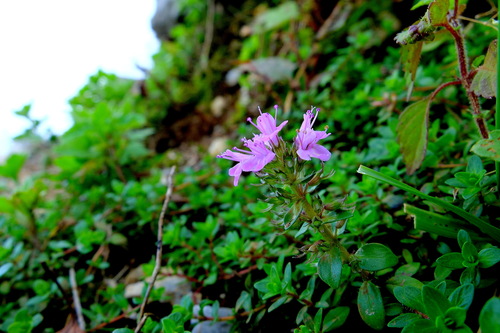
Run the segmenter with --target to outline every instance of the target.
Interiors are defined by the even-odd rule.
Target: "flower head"
[[[274,107],[276,112],[274,117],[268,113],[262,113],[259,107],[260,116],[257,119],[257,123],[252,122],[251,118],[246,119],[262,133],[254,136],[254,141],[261,141],[269,145],[278,146],[278,132],[286,125],[288,121],[283,122],[278,126],[276,126],[276,120],[278,107],[276,104]]]
[[[233,148],[234,151],[228,149],[222,154],[217,156],[217,157],[239,162],[229,170],[229,175],[234,177],[234,185],[236,186],[243,171],[247,172],[250,171],[256,172],[261,170],[270,162],[274,159],[275,155],[265,144],[263,141],[256,141],[243,139],[245,146],[250,149],[250,151],[237,148]]]
[[[331,153],[324,147],[316,143],[320,140],[325,138],[331,134],[325,131],[316,131],[312,129],[312,127],[318,115],[319,109],[316,109],[316,115],[310,109],[305,113],[303,122],[294,141],[297,148],[297,155],[304,160],[310,160],[312,157],[320,159],[322,161],[327,161],[331,157]]]

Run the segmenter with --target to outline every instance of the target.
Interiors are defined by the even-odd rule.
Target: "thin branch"
[[[447,82],[442,84],[437,88],[435,90],[432,94],[430,98],[432,101],[438,93],[443,89],[449,86],[456,85],[458,85],[462,83],[462,81],[458,80],[457,81]]]
[[[214,0],[207,0],[207,14],[205,28],[205,38],[202,47],[201,55],[200,59],[202,71],[206,71],[208,69],[208,65],[210,53],[211,45],[213,40],[214,28],[215,5]]]
[[[78,324],[81,330],[85,331],[85,324],[84,317],[83,317],[81,304],[77,288],[76,277],[75,271],[74,268],[70,268],[69,274],[69,278],[72,292],[74,308],[76,315]]]
[[[152,281],[149,285],[142,303],[141,306],[138,318],[138,324],[135,330],[136,333],[140,331],[145,322],[144,310],[148,302],[148,299],[154,286],[155,282],[160,270],[161,264],[162,253],[163,235],[163,223],[168,204],[172,195],[173,183],[172,179],[175,171],[175,166],[172,166],[167,176],[167,189],[161,212],[158,222],[158,233],[156,247],[157,245],[156,256],[156,261],[152,277]]]
[[[340,12],[342,8],[343,2],[338,2],[334,7],[332,11],[328,17],[317,32],[315,37],[318,41],[319,40],[323,39],[328,32],[334,22],[338,19]]]

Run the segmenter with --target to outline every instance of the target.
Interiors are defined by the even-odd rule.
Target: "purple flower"
[[[217,156],[217,157],[239,162],[229,170],[229,175],[234,177],[234,186],[236,186],[243,171],[247,172],[251,171],[256,172],[261,170],[270,162],[274,159],[275,153],[268,149],[263,141],[256,141],[243,139],[245,146],[251,150],[249,151],[236,148],[232,149],[236,151],[227,150],[222,154]]]
[[[310,160],[312,157],[320,159],[322,161],[327,161],[331,157],[331,153],[324,147],[316,143],[319,142],[318,141],[327,137],[331,133],[326,133],[326,131],[314,131],[312,127],[316,119],[320,109],[316,109],[316,114],[314,115],[312,111],[308,110],[304,115],[304,119],[295,139],[295,144],[297,148],[297,155],[304,160]]]
[[[278,132],[285,126],[288,121],[284,121],[278,126],[276,126],[276,120],[278,107],[276,104],[274,107],[276,111],[275,118],[268,113],[262,113],[259,107],[260,116],[257,119],[257,124],[252,122],[251,118],[246,119],[262,133],[258,135],[255,135],[254,140],[257,141],[261,141],[269,145],[278,146]]]

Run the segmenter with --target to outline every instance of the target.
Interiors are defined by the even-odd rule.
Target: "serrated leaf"
[[[405,73],[410,76],[411,82],[415,81],[416,72],[420,61],[421,54],[423,43],[422,41],[415,43],[402,46],[401,52],[401,56],[402,68]],[[410,91],[408,95],[412,95]]]
[[[472,146],[471,151],[479,156],[488,158],[500,163],[500,130],[494,130],[490,132],[490,139],[484,139],[480,140]]]
[[[424,159],[426,153],[427,147],[428,123],[430,99],[427,97],[407,107],[400,115],[396,131],[397,131],[397,138],[406,168],[409,175],[413,174],[421,165]]]
[[[472,82],[471,88],[476,94],[483,97],[488,98],[496,97],[497,91],[497,40],[494,40],[490,43],[483,65],[479,67],[475,76]]]
[[[379,288],[370,281],[365,281],[361,286],[358,293],[357,304],[358,302],[358,309],[361,317],[366,324],[372,328],[376,330],[381,330],[385,325],[385,310],[384,305],[381,294]]]
[[[422,6],[428,5],[434,0],[422,0],[412,6],[411,10],[417,9],[418,8]]]
[[[448,0],[434,0],[429,6],[427,12],[427,14],[429,18],[430,23],[435,26],[440,25],[447,22],[447,15],[449,7],[450,1]]]

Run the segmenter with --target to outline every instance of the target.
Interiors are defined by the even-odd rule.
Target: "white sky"
[[[12,1],[0,1],[0,160],[11,148],[11,138],[23,133],[28,124],[13,112],[32,102],[32,116],[36,119],[45,119],[42,134],[49,128],[53,133],[61,134],[71,126],[68,102],[86,83],[89,76],[95,74],[99,69],[128,78],[140,78],[144,75],[136,68],[136,64],[149,69],[152,64],[151,55],[157,51],[159,45],[150,26],[150,21],[156,6],[156,0],[14,0]]]

